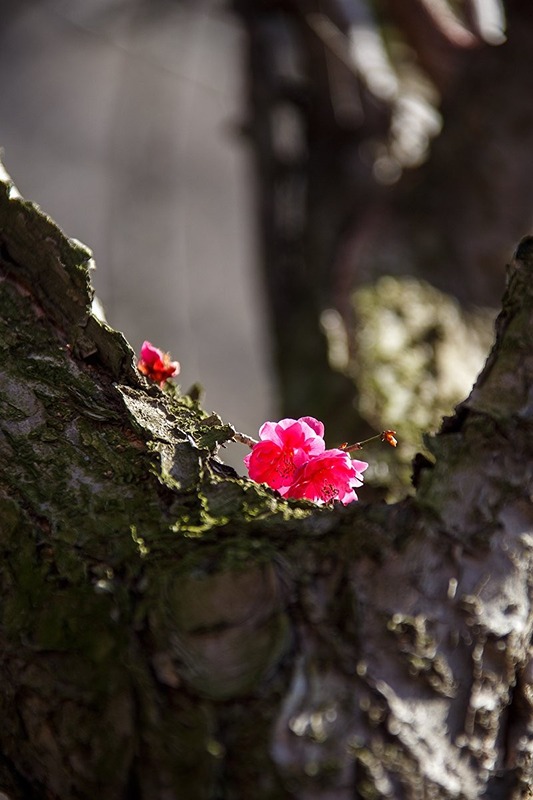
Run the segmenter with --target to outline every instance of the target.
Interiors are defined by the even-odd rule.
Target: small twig
[[[380,433],[359,442],[349,445],[346,442],[339,447],[347,453],[363,449],[363,446],[372,441],[378,439],[394,447],[397,447],[397,441],[395,437],[396,431],[392,430],[385,430]]]
[[[255,439],[245,434],[235,431],[233,435],[234,441],[241,443],[251,448],[259,442]]]

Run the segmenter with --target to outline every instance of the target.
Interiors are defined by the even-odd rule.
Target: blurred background
[[[240,130],[244,114],[243,30],[238,18],[221,2],[158,0],[3,0],[0,21],[0,140],[5,165],[23,196],[38,203],[68,235],[82,241],[92,249],[97,267],[92,279],[110,325],[122,331],[137,352],[146,338],[181,362],[180,384],[184,390],[198,380],[205,389],[205,405],[241,429],[255,435],[260,424],[275,412],[274,394],[254,243],[254,220],[249,147],[244,147]]]
[[[412,456],[423,446],[422,432],[438,429],[440,418],[467,394],[490,348],[493,318],[505,285],[505,267],[519,238],[530,231],[533,205],[533,75],[530,55],[533,32],[533,8],[522,0],[173,0],[3,0],[0,18],[0,139],[5,165],[23,195],[41,205],[67,233],[91,247],[98,267],[93,280],[110,325],[123,331],[136,351],[145,337],[180,361],[182,390],[199,380],[205,390],[204,406],[253,436],[264,419],[312,414],[325,421],[329,446],[360,439],[384,428],[396,428],[401,445],[393,452],[382,446],[370,455],[369,482],[376,494],[391,497],[408,487]],[[242,448],[227,456],[236,467],[242,459]]]

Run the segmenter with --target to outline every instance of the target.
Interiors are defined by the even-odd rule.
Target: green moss
[[[0,528],[2,603],[0,610],[0,637],[19,652],[29,675],[22,671],[12,697],[1,699],[4,719],[12,721],[0,737],[0,745],[12,740],[19,715],[16,694],[42,696],[47,723],[74,740],[69,757],[82,766],[74,778],[65,770],[66,787],[58,796],[94,795],[92,780],[106,787],[106,797],[116,796],[114,767],[126,773],[133,753],[150,766],[141,779],[178,787],[183,797],[212,798],[222,758],[212,742],[224,742],[214,723],[213,704],[236,704],[240,698],[273,691],[268,682],[291,650],[292,638],[283,589],[283,574],[312,555],[319,561],[333,550],[349,547],[376,553],[377,543],[366,544],[367,531],[352,524],[357,516],[303,502],[287,502],[266,487],[233,476],[214,460],[233,430],[176,389],[161,390],[137,374],[132,351],[121,336],[96,320],[90,313],[89,253],[73,244],[32,207],[9,197],[4,185],[0,198],[3,250],[0,259],[0,372],[7,377],[0,389]],[[163,655],[177,673],[176,685],[156,673],[157,657]],[[231,604],[238,617],[220,620],[217,614]],[[18,758],[40,763],[41,754],[26,750]],[[214,663],[211,654],[214,639],[222,645]],[[22,747],[33,748],[37,735],[24,738]],[[242,587],[243,576],[251,574],[258,580]],[[261,756],[266,770],[271,770],[266,748]],[[143,785],[145,796],[161,793]],[[54,697],[45,688],[58,684]],[[256,603],[258,587],[265,593]]]
[[[0,496],[0,546],[6,546],[12,537],[19,529],[21,521],[21,513],[16,503],[11,498],[5,498]]]

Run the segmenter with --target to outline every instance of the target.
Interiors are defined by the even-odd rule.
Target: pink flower
[[[140,357],[137,365],[140,372],[154,381],[163,386],[168,378],[178,374],[180,370],[180,363],[170,360],[170,355],[153,346],[150,342],[144,340],[140,353]]]
[[[369,465],[365,462],[352,460],[347,453],[339,449],[331,449],[323,452],[305,463],[298,472],[293,483],[287,492],[285,496],[296,499],[307,499],[320,504],[336,500],[346,504],[358,499],[353,487],[361,486],[363,482],[362,473]]]
[[[324,428],[323,424],[312,417],[303,417],[297,420],[289,418],[283,419],[278,422],[265,422],[259,431],[261,441],[254,445],[252,451],[244,460],[251,478],[258,482],[265,483],[285,496],[294,481],[298,469],[308,462],[310,458],[318,455],[325,450],[325,443],[323,438]]]
[[[259,432],[261,440],[253,446],[252,451],[244,460],[251,478],[258,482],[265,483],[285,497],[297,499],[307,499],[320,504],[336,500],[346,504],[358,499],[354,489],[363,483],[362,473],[368,466],[367,462],[352,460],[348,452],[341,449],[325,450],[323,423],[311,417],[303,417],[297,420],[286,418],[277,423],[265,422]]]

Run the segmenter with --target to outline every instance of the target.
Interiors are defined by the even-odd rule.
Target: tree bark
[[[38,208],[22,200],[6,178],[0,188],[0,565],[0,790],[11,800],[123,799],[168,800],[415,798],[516,800],[529,797],[533,773],[533,708],[532,609],[533,511],[531,507],[533,439],[533,238],[522,241],[513,261],[494,348],[471,394],[429,443],[435,462],[419,459],[416,469],[417,495],[400,503],[319,508],[304,502],[284,501],[275,492],[237,476],[216,459],[217,447],[232,436],[232,429],[179,392],[163,392],[139,375],[125,339],[92,316],[88,250],[64,236]]]

